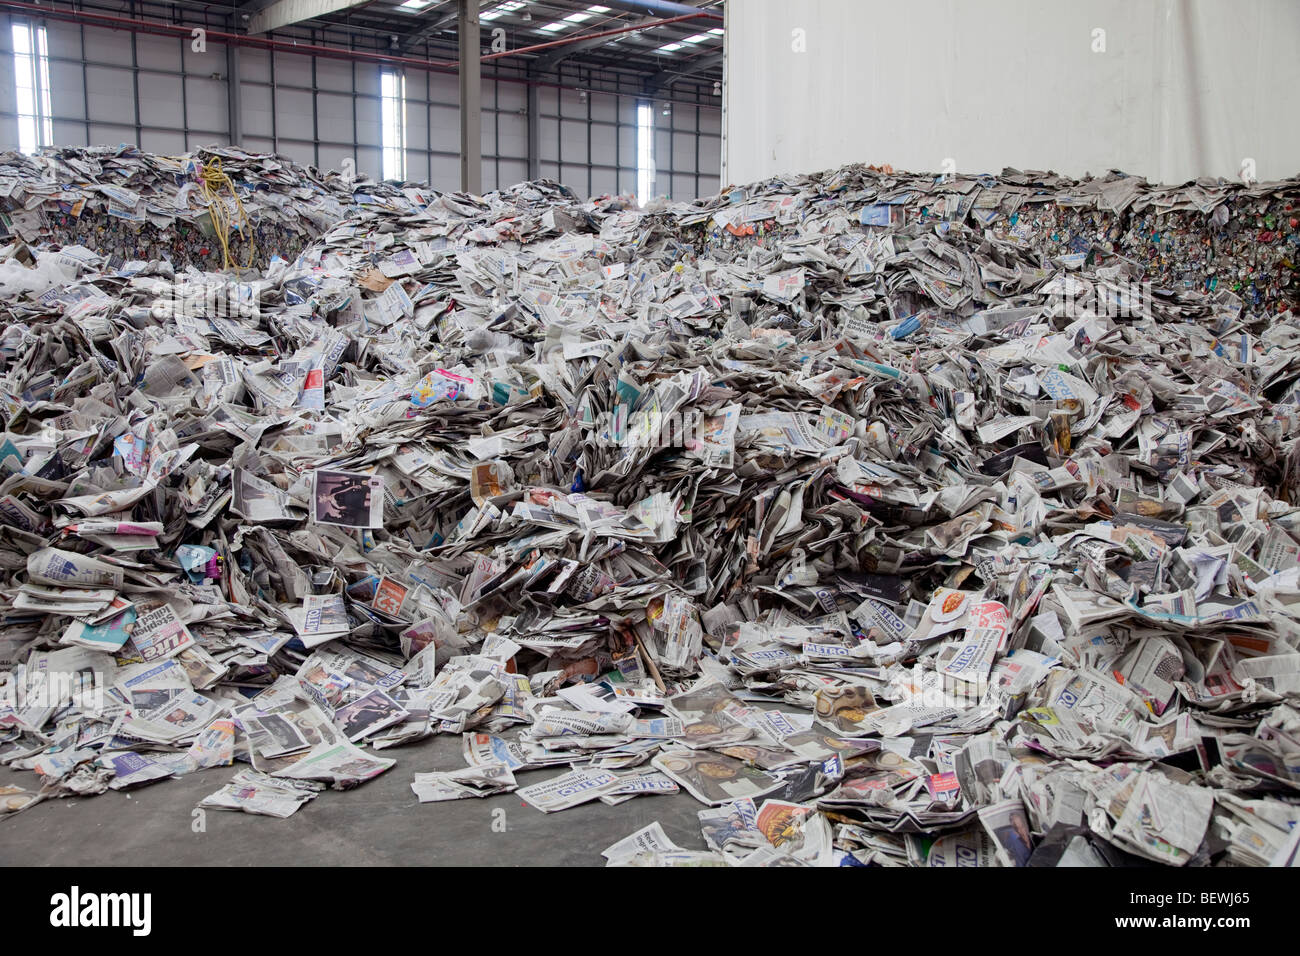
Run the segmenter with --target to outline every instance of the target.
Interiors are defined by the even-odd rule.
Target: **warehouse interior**
[[[0,0],[0,865],[49,867],[654,866],[1233,868],[1300,865],[1300,125],[1294,122],[1300,6],[1292,0],[1087,0],[601,0]]]
[[[13,53],[13,26],[39,20],[50,94],[48,114],[36,109],[42,145],[136,144],[146,151],[170,155],[221,142],[284,155],[306,165],[335,170],[350,159],[358,172],[376,177],[427,182],[436,189],[460,188],[460,114],[457,0],[422,3],[132,3],[7,5],[2,57]],[[639,135],[648,130],[657,194],[687,199],[716,192],[720,184],[723,14],[672,3],[596,5],[505,0],[475,9],[483,41],[476,97],[481,166],[475,192],[544,177],[567,183],[584,196],[637,190]],[[14,77],[6,70],[0,104],[4,143],[19,143]]]

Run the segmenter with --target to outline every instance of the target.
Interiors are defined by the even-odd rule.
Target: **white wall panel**
[[[438,155],[431,156],[432,171],[430,182],[434,187],[446,191],[458,189],[459,185],[459,161],[457,157],[450,157]]]
[[[434,150],[459,150],[459,113],[458,108],[435,104],[429,106],[429,120]]]
[[[1300,2],[1279,0],[1232,3],[1215,0],[1098,0],[1084,4],[1030,0],[907,0],[746,0],[728,5],[726,179],[742,183],[784,173],[816,171],[852,162],[887,163],[901,169],[937,172],[948,158],[963,172],[999,171],[1004,167],[1048,169],[1075,176],[1117,168],[1158,181],[1177,183],[1203,175],[1237,178],[1244,158],[1254,158],[1259,179],[1277,179],[1300,172],[1300,129],[1291,100],[1300,81],[1294,43],[1300,35]],[[805,31],[806,52],[794,51],[797,30]]]
[[[686,170],[695,171],[696,165],[697,137],[679,132],[675,132],[672,138],[672,167],[674,172]]]
[[[245,82],[241,84],[241,98],[243,138],[246,146],[253,138],[264,137],[269,145],[273,134],[272,109],[272,96],[270,87]]]
[[[350,94],[320,92],[315,97],[320,139],[338,142],[352,142],[354,98]],[[304,138],[312,138],[312,97],[310,93],[294,91],[281,91],[281,111],[277,120],[290,120],[284,109],[295,102],[302,103],[291,122],[286,123],[286,129],[299,131],[290,134]]]
[[[561,160],[567,164],[576,163],[585,165],[588,161],[588,152],[587,135],[588,125],[585,120],[571,120],[566,118],[560,122],[560,138],[559,147]]]
[[[179,87],[176,77],[163,74],[157,74],[141,71],[138,76],[138,82],[141,117],[151,125],[172,127],[178,129],[184,129],[186,108],[189,104],[178,95]],[[220,92],[224,97],[225,85],[220,83]],[[189,81],[193,83],[202,81]]]
[[[483,82],[483,103],[485,108],[491,106],[502,111],[513,111],[518,112],[527,108],[526,87],[521,84],[503,81],[499,82],[485,78]]]
[[[321,167],[325,168],[340,169],[345,158],[356,162],[353,148],[349,146],[338,146],[322,143],[320,147]],[[359,163],[358,164],[358,172],[364,172]]]
[[[138,66],[180,71],[182,58],[182,40],[178,37],[166,37],[147,34],[136,34],[136,48],[137,62]],[[224,62],[220,71],[224,74]],[[221,52],[224,58],[224,48]]]
[[[310,142],[286,140],[280,139],[278,145],[277,152],[301,164],[308,166],[315,165],[315,156],[316,152],[314,144]],[[337,161],[333,168],[338,168]],[[322,163],[326,162],[322,155]]]
[[[79,63],[71,63],[60,60],[52,60],[49,64],[52,106],[56,116],[72,121],[85,119],[85,88],[82,68]],[[82,127],[78,130],[61,133],[56,129],[54,133],[55,143],[78,142],[84,139],[85,131],[84,124],[73,123]],[[7,78],[12,82],[12,70],[6,70]],[[79,57],[79,50],[74,49],[72,56]],[[72,139],[63,138],[70,134]],[[51,57],[56,56],[51,49]]]
[[[524,158],[527,154],[527,122],[525,117],[518,114],[499,114],[497,121],[498,138],[494,151],[497,155]],[[485,123],[489,121],[485,118]]]
[[[430,100],[434,102],[454,105],[459,102],[459,89],[457,77],[441,73],[429,73]]]
[[[178,155],[185,152],[184,138],[181,133],[144,129],[141,134],[140,143],[141,148],[147,151],[164,155]]]
[[[88,112],[92,122],[102,123],[106,122],[127,125],[133,129],[136,121],[135,112],[132,73],[128,70],[103,67],[86,67],[86,81]],[[62,104],[52,103],[56,115],[62,115]]]
[[[241,78],[246,84],[257,83],[269,83],[271,76],[271,52],[252,48],[240,48],[240,60]]]
[[[307,87],[312,86],[312,57],[274,52],[276,83],[292,86]],[[341,65],[347,67],[339,61],[329,61],[317,59],[317,86],[322,89],[332,89],[351,90],[350,72],[339,80],[337,72]]]
[[[134,126],[96,122],[91,120],[89,141],[94,144],[105,145],[132,144],[136,138]]]
[[[277,132],[280,139],[311,141],[315,138],[315,124],[313,120],[313,94],[302,90],[280,88],[275,89],[275,117]],[[322,93],[315,96],[317,113],[322,129],[337,129],[338,116],[347,116],[347,130],[345,135],[321,136],[331,140],[350,140],[351,122],[351,98]]]
[[[119,62],[127,65],[131,64],[131,32],[117,31],[91,27],[86,27],[86,59],[104,62]]]
[[[381,94],[381,71],[377,66],[357,63],[359,64],[351,64],[354,78],[354,88],[358,93],[377,97]]]
[[[614,126],[593,123],[590,128],[590,160],[593,166],[608,167],[613,167],[617,165],[616,139],[616,130]]]
[[[591,96],[591,115],[593,120],[605,122],[615,122],[618,118],[618,97],[607,95],[596,94]]]
[[[669,194],[674,198],[681,200],[687,200],[695,198],[695,178],[694,174],[687,175],[683,174],[675,174],[671,177],[672,185]]]
[[[597,169],[592,170],[592,196],[611,195],[616,194],[616,175],[614,169]]]
[[[367,146],[363,145],[357,147],[355,157],[358,173],[364,173],[377,180],[382,179],[383,174],[381,146]]]
[[[228,142],[228,91],[224,79],[214,80],[207,76],[189,76],[185,81],[186,108],[189,116],[189,125],[192,130],[201,131],[197,134],[198,142],[193,145],[205,145]]]
[[[80,35],[77,25],[56,21],[46,21],[47,47],[51,58],[67,57],[72,58],[80,58]],[[24,22],[25,18],[5,14],[0,20],[5,32],[4,51],[7,55],[11,50],[12,23]]]
[[[500,160],[500,180],[497,187],[504,187],[513,185],[528,180],[528,168],[526,160],[504,160]]]

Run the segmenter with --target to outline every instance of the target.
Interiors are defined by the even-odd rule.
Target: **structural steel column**
[[[228,119],[228,127],[230,144],[236,146],[242,145],[242,103],[240,77],[240,48],[232,44],[226,44]],[[275,57],[273,52],[270,56]]]
[[[527,144],[528,176],[529,180],[536,180],[541,178],[540,167],[540,87],[534,83],[527,86]]]
[[[460,99],[460,156],[461,190],[478,195],[482,190],[480,23],[479,19],[478,0],[458,0],[459,81]]]

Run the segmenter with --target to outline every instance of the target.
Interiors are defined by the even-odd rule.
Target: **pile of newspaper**
[[[654,826],[605,851],[618,864],[1119,865],[1137,858],[1178,866],[1292,860],[1300,827],[1300,320],[1223,289],[1151,287],[1137,262],[1080,258],[1007,238],[967,217],[905,219],[884,229],[844,212],[856,166],[782,199],[763,242],[696,243],[699,223],[748,206],[766,185],[689,205],[578,198],[555,183],[533,182],[479,197],[387,185],[355,195],[350,213],[292,261],[279,257],[257,275],[206,274],[161,262],[120,263],[88,246],[9,245],[0,351],[0,564],[5,604],[0,639],[0,761],[39,775],[32,790],[3,795],[14,813],[53,797],[138,785],[239,760],[249,765],[203,804],[286,817],[327,787],[351,788],[389,769],[408,745],[436,734],[461,735],[465,767],[431,772],[406,758],[422,802],[513,794],[544,813],[684,791],[699,801],[704,850],[680,847]],[[1255,188],[1290,196],[1295,181]]]
[[[0,238],[13,236],[32,244],[47,241],[67,245],[83,245],[122,260],[168,260],[179,268],[190,266],[220,270],[225,265],[220,237],[229,235],[229,257],[235,264],[264,268],[274,255],[290,258],[340,219],[351,203],[353,184],[339,174],[320,174],[281,156],[249,153],[235,147],[213,146],[176,157],[156,155],[126,145],[115,147],[48,147],[33,156],[11,151],[0,154]],[[217,175],[227,176],[231,185],[224,189]]]
[[[1205,179],[1183,186],[1159,186],[1115,171],[1100,179],[1075,180],[1049,173],[1005,169],[1000,175],[965,176],[895,173],[892,169],[854,165],[816,175],[772,180],[729,190],[697,211],[681,209],[696,248],[762,245],[777,237],[851,235],[860,231],[877,240],[918,223],[940,230],[962,224],[1032,254],[1038,266],[1070,269],[1124,266],[1138,270],[1142,281],[1167,290],[1231,291],[1254,308],[1272,313],[1300,308],[1300,281],[1296,264],[1300,233],[1300,184],[1295,180],[1247,184]],[[1000,276],[980,273],[979,281],[998,281]]]

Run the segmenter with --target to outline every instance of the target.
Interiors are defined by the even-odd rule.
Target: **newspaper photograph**
[[[334,714],[334,721],[348,740],[354,742],[406,718],[410,714],[400,704],[382,690],[376,689],[339,708]]]
[[[268,758],[280,757],[310,749],[312,745],[299,731],[294,721],[285,715],[275,712],[253,716],[240,716],[238,720],[240,727],[248,734],[251,744],[261,756]]]
[[[736,850],[741,852],[762,846],[767,838],[758,825],[758,813],[754,801],[749,798],[741,798],[714,808],[698,811],[702,835],[709,848],[720,853]]]
[[[656,756],[652,761],[653,766],[674,780],[699,801],[710,806],[717,806],[739,799],[754,799],[774,791],[784,785],[782,780],[732,757],[710,751],[669,751]]]
[[[1033,851],[1034,845],[1024,807],[1020,800],[1008,800],[999,803],[983,807],[979,811],[980,822],[996,846],[998,856],[1003,866],[1022,867],[1027,864]]]
[[[361,784],[392,768],[396,764],[395,760],[377,757],[345,741],[335,743],[321,743],[288,766],[275,772],[275,777],[329,783],[334,789],[347,789]]]
[[[824,687],[816,690],[814,713],[816,720],[833,733],[848,736],[864,736],[878,731],[876,726],[868,722],[868,716],[880,710],[870,689],[863,685],[843,684],[835,687]]]
[[[384,478],[377,476],[319,469],[312,472],[312,520],[318,523],[355,528],[383,528]]]

